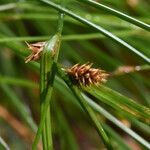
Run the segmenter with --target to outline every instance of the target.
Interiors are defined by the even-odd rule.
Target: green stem
[[[47,149],[48,150],[50,149],[51,150],[53,149],[52,134],[51,123],[51,117],[50,113],[51,115],[50,108],[50,103],[47,111],[47,114],[45,122],[45,129],[46,135]]]
[[[41,119],[43,116],[43,112],[45,103],[45,99],[43,97],[44,90],[46,89],[48,82],[48,75],[50,70],[51,72],[51,64],[48,59],[48,58],[52,58],[50,57],[46,57],[48,56],[46,55],[51,56],[47,54],[52,53],[47,49],[45,49],[45,50],[40,63],[40,90],[41,96],[40,94],[41,104]],[[50,118],[50,112],[49,110],[51,109],[48,109],[45,121],[43,126],[45,127],[43,127],[42,136],[43,148],[47,150],[48,146],[50,146],[52,142],[51,129]],[[49,132],[46,131],[48,130]],[[50,129],[48,129],[49,127]],[[47,125],[48,124],[50,125]]]
[[[63,29],[63,21],[62,21],[64,18],[64,13],[60,13],[58,20],[58,31],[57,32],[61,34]]]
[[[94,112],[88,104],[84,99],[82,95],[81,94],[80,89],[79,91],[78,87],[74,86],[71,82],[69,78],[65,72],[61,69],[61,67],[57,65],[58,72],[61,77],[66,83],[71,90],[74,95],[77,99],[80,104],[85,111],[87,113],[91,120],[98,133],[102,139],[105,144],[107,148],[107,149],[111,150],[112,149],[109,139],[102,126],[98,120]]]
[[[53,8],[66,14],[79,21],[86,25],[87,25],[98,31],[107,37],[108,37],[117,43],[133,52],[142,58],[147,62],[150,63],[150,61],[149,57],[148,57],[135,48],[124,41],[110,32],[106,30],[100,26],[97,25],[77,15],[71,11],[62,7],[61,6],[54,3],[50,1],[46,0],[41,0],[41,1],[46,3],[47,4],[48,4]]]
[[[32,149],[36,149],[41,133],[43,129],[44,123],[45,123],[45,129],[44,127],[45,132],[43,133],[44,147],[45,147],[48,149],[52,149],[52,136],[46,134],[51,134],[50,116],[47,113],[51,114],[50,113],[50,103],[52,95],[54,78],[55,76],[55,68],[54,63],[53,63],[56,58],[55,58],[57,55],[60,43],[60,34],[57,34],[53,36],[51,40],[47,42],[42,54],[41,63],[41,70],[40,68],[41,76],[40,90],[41,96],[40,95],[41,101],[41,118],[38,130],[34,141]],[[45,119],[49,119],[46,122],[45,121]],[[54,55],[53,53],[55,52],[55,56],[52,55]],[[47,127],[46,125],[47,123]],[[45,144],[46,142],[47,144]],[[45,146],[47,145],[47,147]]]
[[[43,145],[44,149],[48,150],[52,150],[53,149],[52,142],[51,124],[50,117],[50,103],[52,95],[54,78],[55,78],[56,68],[54,62],[57,62],[59,53],[59,49],[61,37],[61,34],[63,27],[64,14],[60,14],[60,18],[58,24],[58,33],[53,36],[51,40],[47,42],[42,54],[41,63],[41,82],[40,86],[41,98],[41,118],[38,130],[34,141],[32,149],[35,150],[37,146],[42,130],[43,130],[42,137],[43,141]]]

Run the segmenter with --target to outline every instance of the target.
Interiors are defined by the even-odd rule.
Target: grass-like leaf
[[[99,105],[93,101],[88,97],[84,95],[85,100],[86,100],[91,107],[98,112],[103,115],[109,120],[121,129],[132,137],[140,143],[145,147],[149,149],[150,148],[150,144],[144,139],[136,133],[129,128],[127,127],[116,118],[111,114]]]
[[[88,4],[90,6],[92,6],[98,9],[103,10],[106,12],[110,12],[109,13],[114,15],[120,18],[121,19],[126,20],[126,21],[138,26],[139,27],[140,27],[149,31],[150,31],[150,25],[147,24],[132,17],[126,14],[114,9],[107,6],[99,3],[95,1],[91,0],[77,0],[83,3]]]
[[[115,143],[116,142],[114,145],[117,143],[118,146],[117,147],[118,148],[119,148],[123,150],[131,150],[131,148],[127,145],[128,144],[124,142],[119,134],[115,132],[112,128],[105,124],[103,124],[103,126],[107,133],[110,137],[110,138],[113,142],[113,139]],[[113,143],[111,144],[113,145]],[[114,146],[115,148],[116,146]]]
[[[114,109],[118,109],[134,116],[140,119],[145,122],[149,122],[150,120],[150,109],[144,106],[140,105],[131,99],[126,97],[115,91],[114,91],[111,89],[102,85],[99,85],[99,87],[93,86],[95,87],[84,87],[84,90],[89,93],[93,96],[95,97],[114,108]]]
[[[44,48],[42,55],[40,67],[41,77],[40,87],[41,97],[41,118],[37,133],[35,139],[34,143],[33,144],[33,149],[36,149],[37,144],[39,140],[41,133],[43,129],[44,123],[47,115],[48,121],[48,126],[45,128],[50,128],[50,115],[49,117],[50,109],[50,102],[52,94],[53,87],[53,83],[55,75],[55,67],[53,63],[54,59],[54,57],[53,53],[58,51],[57,50],[59,49],[60,39],[60,35],[58,34],[56,34],[47,42],[45,47]],[[48,146],[47,148],[50,149],[48,148],[52,149],[52,135],[51,137],[48,135],[48,139],[50,143],[44,144]],[[44,138],[45,140],[47,138],[45,134],[51,134],[50,133],[50,129],[48,129],[47,133],[44,133],[43,142],[44,140],[45,142]],[[43,132],[45,132],[44,130]]]
[[[38,84],[35,83],[31,81],[24,79],[20,79],[11,77],[1,76],[0,74],[0,84],[4,84],[5,83],[6,84],[18,86],[18,85],[23,87],[34,88],[38,88]]]
[[[22,102],[17,96],[13,90],[7,85],[3,84],[0,85],[1,88],[7,96],[8,97],[10,101],[9,101],[17,110],[22,118],[31,128],[35,133],[37,129],[37,127],[32,118],[29,110],[27,106],[24,104]]]
[[[65,41],[72,41],[77,40],[79,41],[84,40],[99,39],[103,39],[107,38],[105,36],[98,33],[91,33],[89,34],[78,34],[66,35],[62,36],[62,40]],[[38,41],[47,40],[49,39],[49,36],[32,36],[34,37],[28,36],[30,37],[6,37],[0,38],[0,43],[7,42],[7,43],[10,42],[28,41],[35,41],[40,40]],[[111,31],[119,37],[129,37],[135,35],[141,35],[141,31],[139,30],[125,30],[121,31]]]
[[[59,105],[58,106],[57,102],[53,102],[57,104],[55,104],[55,109],[54,107],[55,111],[57,120],[57,123],[59,127],[56,129],[58,129],[60,133],[60,137],[63,137],[61,136],[65,137],[65,139],[61,139],[62,142],[61,143],[62,147],[61,145],[61,149],[68,149],[75,150],[79,150],[79,148],[75,138],[71,130],[63,112]],[[62,126],[59,126],[60,125]]]
[[[71,11],[62,7],[61,6],[54,3],[50,1],[46,0],[41,0],[41,1],[46,3],[52,7],[57,10],[65,13],[66,14],[79,21],[86,25],[87,25],[98,31],[104,35],[108,37],[117,43],[128,49],[136,54],[142,58],[149,63],[150,63],[150,59],[146,56],[143,54],[138,50],[127,43],[113,34],[103,28],[102,27],[95,24],[77,15]]]
[[[3,139],[0,137],[0,149],[3,150],[10,150],[10,149]]]

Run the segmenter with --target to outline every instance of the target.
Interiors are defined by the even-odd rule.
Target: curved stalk
[[[41,69],[40,70],[41,76],[40,89],[41,97],[40,95],[41,103],[41,118],[38,130],[33,144],[32,149],[35,150],[37,146],[38,142],[40,138],[41,133],[42,133],[43,143],[43,145],[44,149],[48,150],[52,150],[53,149],[52,138],[51,126],[50,115],[50,105],[52,94],[53,88],[53,84],[55,76],[56,71],[54,62],[57,62],[59,54],[59,48],[61,39],[61,35],[63,27],[64,14],[60,13],[60,15],[58,23],[58,28],[57,32],[46,44],[43,51],[40,65]],[[43,131],[43,133],[41,132]]]

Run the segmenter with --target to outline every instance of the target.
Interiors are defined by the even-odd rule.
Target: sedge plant
[[[149,46],[149,39],[150,23],[148,10],[149,6],[147,1],[138,1],[134,4],[132,0],[127,2],[106,0],[101,2],[92,0],[49,0],[31,1],[27,0],[18,2],[3,0],[0,3],[0,25],[1,29],[0,34],[0,90],[1,106],[8,110],[25,129],[34,135],[30,149],[36,150],[41,148],[45,150],[60,149],[73,149],[73,150],[93,148],[98,149],[104,148],[109,149],[129,150],[138,148],[143,149],[150,149],[150,145],[148,141],[149,136],[150,111],[149,93],[150,83],[148,77],[148,72],[150,68],[150,54],[148,50]],[[22,135],[16,123],[14,127],[9,117],[0,113],[0,131],[0,149],[12,149],[13,145],[17,149],[28,149],[26,139],[30,138],[28,134]],[[13,136],[17,136],[13,142],[12,130],[17,131]],[[28,54],[27,47],[31,50],[31,54],[27,57]],[[9,133],[10,138],[7,142],[6,133]],[[83,140],[87,141],[84,148]],[[39,81],[33,81],[33,78]]]

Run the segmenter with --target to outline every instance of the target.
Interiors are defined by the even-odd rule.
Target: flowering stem
[[[40,94],[41,104],[41,118],[38,130],[36,135],[35,140],[33,144],[32,149],[35,150],[37,146],[41,133],[42,131],[42,134],[43,148],[47,150],[51,150],[53,149],[52,138],[51,125],[51,121],[50,116],[51,118],[50,111],[50,103],[52,95],[53,88],[53,84],[55,76],[56,71],[54,62],[57,62],[59,53],[59,48],[61,39],[61,35],[63,27],[64,15],[63,13],[60,13],[59,17],[57,33],[47,42],[43,50],[40,66],[41,69],[40,70],[41,75],[40,90],[41,96]]]
[[[58,73],[61,77],[66,83],[78,101],[82,107],[83,109],[88,115],[93,125],[102,139],[106,146],[108,150],[111,150],[112,148],[111,143],[110,145],[110,141],[101,124],[97,118],[95,112],[93,110],[84,99],[84,98],[81,93],[78,87],[74,85],[73,85],[67,74],[66,74],[64,70],[63,71],[59,65],[56,65]]]
[[[55,76],[56,71],[54,62],[57,62],[59,52],[59,48],[61,39],[61,34],[60,32],[56,34],[46,43],[46,44],[43,50],[40,67],[41,66],[40,72],[41,74],[40,90],[41,96],[40,95],[41,103],[41,118],[38,130],[32,147],[33,150],[36,150],[37,145],[42,131],[43,131],[42,137],[44,150],[45,149],[48,150],[52,150],[53,148],[52,143],[52,139],[50,115],[50,103],[52,95],[53,88],[53,84]],[[63,19],[62,17],[62,21],[63,23]],[[59,29],[59,24],[58,27]],[[61,30],[62,32],[62,29]]]

